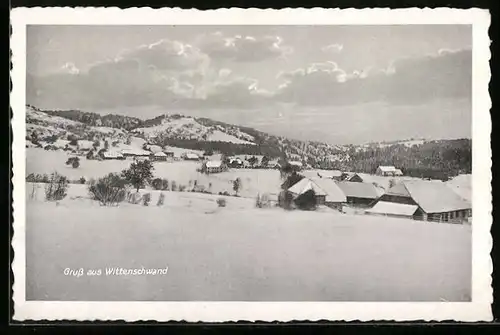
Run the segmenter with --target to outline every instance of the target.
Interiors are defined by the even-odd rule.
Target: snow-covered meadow
[[[326,209],[314,212],[286,211],[278,208],[256,209],[253,199],[226,197],[227,206],[219,209],[215,200],[221,196],[194,193],[166,192],[164,206],[155,206],[160,191],[152,191],[151,205],[146,206],[123,203],[116,207],[104,207],[89,199],[84,185],[70,185],[67,197],[58,203],[43,201],[43,188],[41,184],[34,199],[27,196],[26,225],[26,299],[31,300],[91,300],[95,301],[172,300],[305,301],[468,301],[471,296],[471,227],[466,225],[436,224],[397,219],[349,215]],[[111,267],[132,268],[168,268],[168,274],[153,276],[105,276],[104,270]],[[102,269],[103,275],[77,277],[64,274],[65,269],[77,270],[81,268],[86,272],[90,269]],[[27,192],[33,187],[28,183]]]

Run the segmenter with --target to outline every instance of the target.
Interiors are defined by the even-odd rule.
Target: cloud
[[[442,51],[434,55],[417,58],[400,59],[393,62],[385,69],[369,69],[347,73],[332,62],[312,64],[310,66],[279,75],[284,81],[276,95],[277,100],[306,105],[338,105],[380,101],[396,104],[422,104],[434,99],[447,98],[471,98],[472,72],[472,57],[470,49],[458,51]]]
[[[269,92],[259,89],[256,80],[237,76],[228,68],[211,67],[209,58],[190,45],[163,40],[156,43],[123,52],[114,59],[93,64],[86,72],[80,71],[71,63],[66,64],[59,72],[43,76],[28,76],[27,85],[27,100],[30,104],[44,108],[111,108],[123,106],[136,106],[147,105],[176,106],[188,108],[218,107],[222,108],[226,106],[251,107],[259,103],[266,97],[270,96]]]
[[[293,51],[291,47],[283,45],[282,40],[279,36],[265,36],[259,37],[235,35],[230,37],[226,36],[219,32],[203,35],[199,40],[199,46],[202,52],[206,53],[211,59],[216,60],[242,62],[258,62],[270,59],[274,59],[285,56]]]
[[[118,59],[129,60],[135,60],[144,65],[158,70],[175,71],[192,70],[208,66],[209,58],[198,49],[189,44],[184,43],[177,41],[173,41],[166,39],[161,40],[148,45],[144,45],[131,50],[127,50],[120,55]]]
[[[321,50],[325,53],[329,53],[327,54],[333,53],[331,54],[336,54],[340,53],[343,49],[343,45],[341,44],[332,44],[322,47]]]

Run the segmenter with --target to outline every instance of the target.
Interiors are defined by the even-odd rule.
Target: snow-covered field
[[[331,210],[314,212],[286,211],[277,208],[256,210],[251,199],[227,197],[227,207],[218,209],[215,201],[219,196],[190,193],[166,192],[165,204],[160,208],[155,205],[158,192],[154,192],[150,207],[125,203],[117,207],[102,207],[88,199],[84,185],[70,185],[68,196],[58,204],[43,201],[43,188],[39,189],[35,200],[27,200],[26,221],[26,300],[80,300],[101,301],[168,300],[310,301],[468,301],[471,295],[471,226],[436,224],[366,216],[345,215]],[[166,275],[106,276],[104,272],[106,267],[139,268],[167,268]],[[64,276],[66,268],[77,270],[102,269],[102,276]]]
[[[259,193],[267,193],[278,194],[280,187],[280,173],[276,170],[238,169],[231,169],[230,171],[216,174],[206,175],[196,171],[201,167],[201,162],[183,161],[173,162],[154,162],[154,176],[174,181],[179,185],[187,185],[196,180],[198,185],[203,185],[207,189],[211,186],[211,192],[217,193],[226,191],[233,194],[233,181],[239,177],[242,183],[242,188],[239,194],[244,197],[254,197]],[[101,177],[110,173],[119,173],[130,166],[132,160],[108,160],[104,161],[88,160],[84,157],[80,157],[80,165],[77,169],[64,165],[68,158],[74,156],[63,151],[48,151],[37,148],[26,148],[26,171],[27,175],[32,173],[39,174],[49,174],[55,171],[71,180],[77,180],[83,176],[86,180]]]

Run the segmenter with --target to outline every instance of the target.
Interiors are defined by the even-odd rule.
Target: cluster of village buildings
[[[317,204],[341,210],[347,206],[353,208],[360,208],[367,214],[409,218],[426,221],[451,222],[462,222],[468,220],[472,214],[472,207],[470,201],[464,199],[442,182],[438,181],[418,180],[403,180],[384,188],[370,181],[363,178],[360,174],[335,170],[309,171],[304,171],[305,166],[299,161],[286,162],[296,171],[300,171],[304,178],[284,191],[296,199],[310,190],[314,191]],[[178,157],[174,152],[156,145],[147,145],[142,149],[100,150],[100,158],[105,160],[118,159],[148,159],[156,161],[181,160],[196,161],[201,163],[200,171],[209,174],[225,172],[230,168],[259,168],[280,169],[281,165],[278,160],[268,160],[265,164],[254,156],[235,156],[224,159],[213,159],[190,152],[184,152]],[[376,172],[376,176],[387,177],[398,177],[403,176],[403,172],[393,166],[379,166]]]
[[[325,171],[308,175],[304,178],[284,191],[290,194],[293,199],[296,199],[313,189],[316,199],[316,203],[341,210],[346,207],[363,209],[362,213],[391,217],[408,218],[425,221],[462,223],[470,219],[472,212],[472,207],[470,202],[460,196],[444,183],[440,181],[418,180],[417,179],[396,181],[393,185],[385,189],[363,179],[358,173],[344,173],[340,171]],[[377,176],[394,177],[402,175],[400,170],[387,166],[381,166],[377,171]]]

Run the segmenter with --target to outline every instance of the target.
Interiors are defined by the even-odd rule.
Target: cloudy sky
[[[471,137],[471,104],[472,32],[470,26],[446,25],[433,26],[409,25],[405,26],[29,26],[27,33],[27,102],[40,108],[61,109],[71,108],[102,113],[114,113],[147,118],[167,112],[206,117],[237,124],[251,126],[264,131],[296,138],[341,143],[354,143],[422,137],[429,138]]]

